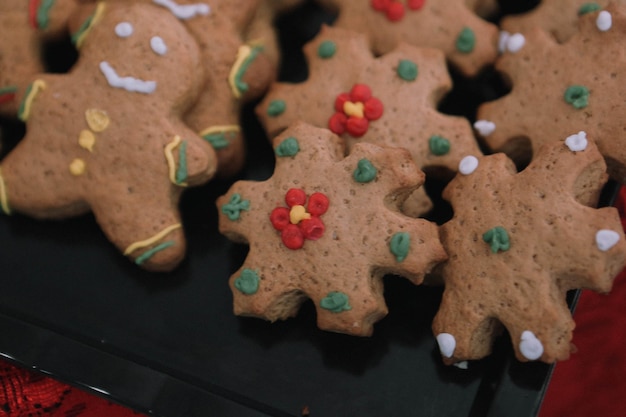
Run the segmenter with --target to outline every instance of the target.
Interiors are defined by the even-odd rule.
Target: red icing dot
[[[306,194],[303,189],[293,188],[288,190],[285,196],[285,200],[286,204],[290,207],[297,205],[304,205],[306,201]]]
[[[333,114],[329,120],[328,125],[329,129],[335,134],[340,135],[344,133],[346,129],[347,116],[343,113],[337,113]]]
[[[417,10],[421,9],[424,5],[425,4],[425,0],[408,0],[408,5],[409,9],[413,10]]]
[[[270,220],[272,224],[275,229],[280,231],[290,224],[290,210],[285,207],[277,207],[271,212],[270,216]]]
[[[329,204],[329,200],[327,196],[321,193],[317,192],[312,194],[309,198],[308,206],[307,207],[307,211],[311,214],[315,216],[319,216],[323,214],[327,211]]]
[[[293,224],[290,224],[282,230],[281,235],[281,239],[284,245],[288,248],[294,250],[299,249],[303,246],[304,242],[304,237],[302,232],[299,227]]]
[[[367,118],[363,117],[364,118],[349,117],[346,124],[346,130],[351,136],[356,137],[360,137],[364,135],[367,131],[369,126],[369,122]]]
[[[369,120],[376,120],[382,116],[383,112],[383,106],[382,102],[378,99],[374,97],[372,97],[364,103],[364,116]]]
[[[404,6],[402,3],[396,1],[390,4],[386,11],[386,15],[389,20],[394,22],[402,19],[405,13]]]
[[[350,101],[350,97],[348,93],[341,93],[341,94],[337,96],[336,101],[335,99],[334,107],[337,112],[343,112],[344,110],[344,104],[348,101]]]
[[[392,0],[371,0],[371,7],[378,11],[386,11],[390,4],[391,4]]]
[[[364,102],[368,100],[372,95],[371,90],[367,85],[363,84],[355,84],[350,92],[350,97],[351,101],[356,102]],[[340,110],[343,111],[343,108]]]
[[[311,240],[316,240],[323,236],[325,230],[325,226],[321,219],[317,217],[311,217],[310,219],[302,220],[300,224],[300,229],[302,233],[305,238]]]

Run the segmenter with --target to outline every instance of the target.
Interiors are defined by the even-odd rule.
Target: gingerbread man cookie
[[[618,211],[612,207],[595,209],[599,194],[607,179],[606,166],[591,137],[587,138],[584,131],[561,139],[548,142],[539,149],[536,157],[526,169],[518,174],[512,161],[501,153],[477,158],[470,156],[462,162],[461,171],[445,188],[443,197],[453,205],[454,217],[440,227],[440,235],[449,258],[437,271],[443,276],[445,288],[441,305],[433,323],[433,330],[446,364],[481,358],[490,353],[492,344],[502,325],[508,330],[518,359],[522,361],[540,360],[548,363],[567,358],[572,350],[570,343],[574,326],[566,301],[566,291],[577,288],[586,288],[605,293],[611,289],[613,279],[626,264],[626,243]]]
[[[399,213],[399,206],[411,191],[423,183],[424,175],[415,165],[407,151],[399,148],[384,148],[367,143],[357,144],[344,160],[344,143],[328,130],[298,122],[275,138],[276,168],[272,177],[263,182],[237,181],[226,194],[217,200],[220,231],[233,241],[249,243],[250,249],[244,264],[229,280],[233,294],[235,314],[275,321],[294,316],[305,299],[310,298],[315,302],[319,329],[361,336],[371,335],[374,323],[386,315],[382,278],[386,274],[402,275],[418,285],[432,267],[447,258],[438,239],[436,225],[426,220],[407,217]]]
[[[462,117],[442,114],[436,109],[444,95],[453,87],[442,51],[430,48],[419,48],[402,43],[392,51],[378,58],[374,57],[368,47],[365,35],[345,29],[323,26],[319,34],[303,48],[309,64],[309,77],[305,82],[296,84],[274,83],[257,108],[257,114],[270,136],[275,135],[297,120],[302,120],[319,127],[326,127],[346,140],[349,149],[362,142],[401,147],[408,149],[419,167],[434,177],[449,179],[463,156],[480,152],[469,121]],[[433,206],[421,188],[407,202],[405,213],[414,216],[422,215]]]
[[[91,211],[107,237],[126,255],[148,270],[169,270],[176,266],[185,255],[185,243],[178,206],[179,199],[185,187],[207,182],[216,170],[216,157],[211,147],[181,121],[183,111],[192,105],[201,82],[201,65],[198,46],[183,25],[167,11],[147,4],[101,3],[89,21],[89,31],[85,34],[79,59],[69,74],[41,74],[22,99],[20,116],[26,123],[26,135],[0,164],[0,205],[5,213],[20,212],[39,218],[63,218]]]

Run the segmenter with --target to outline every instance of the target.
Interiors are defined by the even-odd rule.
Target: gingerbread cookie
[[[624,143],[623,119],[621,115],[626,109],[626,95],[621,84],[621,74],[626,73],[626,64],[623,60],[623,39],[626,33],[626,6],[613,4],[603,11],[589,13],[582,16],[580,31],[563,44],[559,44],[546,33],[537,29],[527,34],[523,46],[515,52],[506,52],[496,66],[511,81],[512,91],[496,100],[482,104],[478,109],[476,127],[486,144],[494,151],[504,151],[516,161],[528,160],[541,145],[550,138],[545,132],[551,132],[562,137],[584,129],[596,142],[608,165],[611,177],[621,183],[626,183],[626,147]]]
[[[305,82],[296,84],[274,83],[257,108],[257,114],[270,136],[275,135],[297,120],[302,120],[319,127],[326,127],[346,140],[349,149],[362,142],[408,148],[416,164],[430,176],[449,179],[463,156],[480,152],[469,122],[463,117],[442,114],[436,109],[444,95],[452,88],[443,53],[436,49],[414,47],[404,43],[385,55],[375,58],[368,47],[365,35],[345,29],[323,26],[319,34],[303,48],[309,64],[309,77]],[[420,187],[417,194],[408,200],[405,213],[414,216],[424,214],[433,205]]]
[[[296,315],[301,304],[308,298],[315,303],[319,329],[362,336],[372,335],[374,323],[386,315],[382,278],[386,274],[402,275],[418,285],[431,267],[447,258],[438,239],[436,225],[426,220],[409,218],[399,213],[399,206],[409,193],[424,182],[424,175],[414,164],[409,153],[402,148],[384,148],[366,143],[357,144],[346,158],[343,141],[328,130],[298,122],[275,138],[276,168],[272,177],[263,182],[237,181],[227,193],[216,201],[219,212],[219,231],[232,240],[249,244],[250,250],[244,263],[229,281],[233,293],[235,314],[262,318],[270,321],[281,320]]]
[[[453,205],[454,217],[440,227],[440,237],[450,258],[437,269],[446,283],[441,305],[432,325],[445,363],[482,358],[490,353],[492,344],[502,325],[508,330],[518,359],[522,361],[540,360],[548,363],[567,358],[573,349],[570,343],[574,324],[566,302],[566,291],[577,288],[586,288],[605,293],[611,289],[613,278],[626,266],[626,243],[618,211],[613,207],[594,209],[607,178],[605,161],[590,137],[584,131],[564,138],[545,143],[527,168],[518,174],[512,161],[501,153],[477,158],[470,156],[462,162],[459,173],[445,188],[443,197]]]
[[[78,61],[69,74],[45,74],[38,77],[21,101],[20,117],[26,122],[26,135],[1,163],[0,188],[0,205],[5,213],[20,212],[39,218],[62,218],[92,211],[101,228],[113,244],[138,264],[150,270],[169,270],[176,266],[185,255],[185,242],[177,204],[185,187],[207,182],[216,170],[216,158],[210,145],[186,126],[181,119],[183,111],[192,105],[201,82],[201,64],[198,46],[183,25],[166,10],[149,5],[114,2],[99,4],[83,40]]]
[[[356,0],[316,0],[324,7],[338,14],[334,26],[353,30],[367,34],[374,52],[378,55],[384,54],[392,50],[401,42],[421,47],[430,47],[442,50],[449,62],[465,76],[470,77],[477,75],[480,71],[494,62],[497,57],[498,27],[482,19],[467,7],[466,0],[374,0],[370,1]]]

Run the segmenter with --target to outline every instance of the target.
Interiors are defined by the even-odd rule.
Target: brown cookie
[[[228,192],[217,200],[219,215],[219,230],[232,241],[249,243],[250,249],[244,264],[229,280],[233,294],[235,314],[262,318],[270,321],[281,320],[296,315],[301,304],[307,299],[313,299],[317,312],[317,322],[320,329],[362,336],[372,335],[374,323],[386,315],[387,311],[383,296],[383,274],[395,274],[404,276],[416,284],[421,283],[425,274],[446,257],[438,239],[436,225],[426,220],[407,217],[398,212],[402,201],[424,181],[424,174],[416,167],[407,151],[400,148],[385,148],[365,143],[355,145],[351,153],[344,159],[345,146],[342,140],[328,130],[298,122],[275,138],[276,168],[272,177],[264,181],[240,181],[235,183]]]
[[[545,143],[539,150],[536,157],[526,169],[517,174],[514,163],[502,153],[465,160],[460,173],[445,188],[443,197],[453,205],[454,217],[440,227],[440,237],[450,258],[436,271],[443,276],[445,288],[441,305],[432,325],[445,363],[449,363],[481,358],[489,354],[494,340],[504,325],[510,336],[519,361],[539,360],[548,363],[568,358],[573,348],[570,343],[574,324],[566,302],[566,291],[577,288],[586,288],[605,293],[611,289],[613,279],[626,264],[626,243],[619,215],[614,207],[595,209],[599,194],[607,179],[606,166],[594,143],[582,133]]]
[[[216,168],[216,159],[211,147],[182,122],[182,114],[193,102],[202,80],[198,46],[183,25],[167,11],[148,5],[114,2],[99,4],[82,41],[79,59],[69,74],[40,75],[23,98],[20,116],[26,123],[26,135],[1,163],[0,200],[4,212],[20,212],[39,218],[62,218],[92,211],[106,236],[126,255],[149,270],[169,270],[176,266],[185,255],[185,244],[178,207],[179,198],[185,187],[200,184],[210,179]]]

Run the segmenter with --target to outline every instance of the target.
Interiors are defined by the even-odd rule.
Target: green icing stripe
[[[37,24],[40,29],[47,29],[49,22],[49,13],[55,2],[55,0],[44,0],[41,4],[37,11],[36,20],[37,18]]]
[[[216,132],[203,136],[203,139],[207,140],[211,145],[215,149],[224,149],[230,145],[230,141],[227,137],[227,133],[228,135],[233,136],[235,135],[231,132],[226,133],[224,132]]]
[[[160,244],[145,252],[141,255],[136,258],[134,262],[138,265],[141,265],[148,260],[157,253],[175,245],[175,241],[167,241]]]
[[[34,83],[31,83],[26,89],[24,96],[18,110],[18,119],[25,122],[24,114],[26,107],[26,103],[30,96],[34,86]]]
[[[95,12],[85,20],[79,28],[77,32],[76,32],[71,36],[71,40],[74,45],[76,45],[78,41],[84,32],[88,30],[91,25],[93,20],[95,16]]]
[[[602,8],[601,7],[598,3],[594,2],[591,2],[581,5],[578,11],[578,15],[582,15],[600,10]]]
[[[410,235],[406,232],[398,232],[392,236],[389,246],[391,252],[396,258],[397,262],[402,262],[408,255],[410,247]]]
[[[10,85],[12,86],[0,87],[0,95],[9,94],[13,94],[17,92],[17,86],[16,86]]]
[[[320,300],[320,307],[324,309],[328,310],[334,313],[342,313],[340,312],[351,310],[352,308],[349,304],[349,297],[345,293],[337,291],[333,291],[328,293],[326,297]]]
[[[246,268],[242,270],[241,275],[234,280],[234,285],[238,290],[244,294],[249,295],[255,294],[258,290],[260,282],[260,278],[256,272],[250,269]]]
[[[177,184],[180,184],[186,181],[188,177],[187,154],[186,152],[187,148],[187,142],[183,141],[179,147],[179,161],[177,170],[175,174],[175,179]]]
[[[249,88],[248,84],[243,81],[243,77],[253,61],[255,60],[259,53],[263,50],[263,46],[256,46],[251,49],[250,53],[243,62],[237,72],[236,71],[234,82],[237,89],[242,93],[247,92]]]

